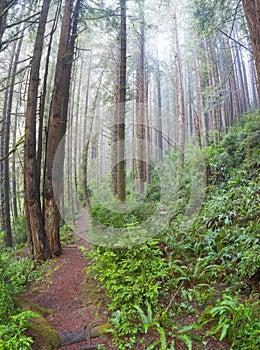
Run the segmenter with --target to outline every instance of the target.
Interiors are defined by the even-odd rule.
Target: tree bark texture
[[[24,181],[25,203],[26,225],[26,229],[28,241],[32,246],[32,252],[36,260],[40,259],[45,260],[50,257],[50,250],[45,231],[40,199],[40,186],[38,178],[36,151],[36,125],[39,78],[40,65],[43,47],[44,36],[48,13],[51,0],[45,0],[43,4],[42,10],[35,41],[33,59],[32,59],[28,92],[25,127],[24,166]]]
[[[176,78],[175,76],[176,88],[176,93],[178,120],[178,140],[179,162],[179,167],[180,173],[184,166],[184,158],[185,136],[185,122],[184,99],[183,84],[182,67],[180,57],[179,42],[177,26],[177,22],[176,9],[174,9],[173,15],[172,20],[173,18],[173,50]]]
[[[76,0],[75,8],[73,9],[74,0],[66,0],[62,23],[57,59],[52,98],[51,102],[47,134],[45,166],[44,185],[44,216],[46,233],[50,247],[52,256],[57,256],[61,254],[60,231],[60,219],[59,204],[63,189],[63,182],[65,143],[64,137],[66,132],[69,96],[73,58],[80,4],[80,0]],[[55,172],[53,172],[53,168],[54,158],[56,162]],[[59,146],[59,151],[56,160],[55,155]]]
[[[121,18],[120,31],[120,51],[121,55],[120,64],[120,69],[119,92],[119,102],[117,111],[118,113],[118,157],[117,180],[117,187],[118,197],[121,202],[125,202],[126,197],[125,160],[125,112],[126,90],[126,0],[121,0],[120,3],[121,8],[121,12],[120,16]]]
[[[260,1],[258,0],[242,0],[244,10],[249,30],[254,56],[257,73],[258,81],[258,94],[260,99]]]

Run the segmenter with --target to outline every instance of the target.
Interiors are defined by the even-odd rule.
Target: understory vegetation
[[[193,222],[186,226],[182,225],[184,220],[183,203],[189,197],[189,183],[182,184],[182,194],[174,204],[175,211],[168,228],[138,247],[130,238],[127,247],[118,248],[97,246],[86,254],[91,257],[93,264],[88,270],[99,282],[106,292],[109,308],[111,312],[112,336],[118,349],[159,349],[163,350],[183,348],[192,349],[206,349],[212,345],[219,349],[252,350],[260,348],[260,306],[259,291],[260,269],[260,226],[259,219],[260,209],[259,174],[260,164],[259,159],[260,121],[259,112],[244,116],[239,127],[232,127],[219,144],[212,143],[204,151],[209,177],[206,196],[201,209]],[[139,222],[137,216],[125,219],[121,218],[118,213],[108,212],[96,203],[93,208],[95,220],[114,222],[120,225],[129,225],[130,218]],[[159,198],[158,194],[154,193],[154,198]]]
[[[160,200],[158,177],[153,175],[151,187],[142,205],[127,216],[107,209],[96,202],[92,207],[92,216],[104,225],[110,225],[116,228],[127,227],[133,234],[133,240],[130,234],[127,246],[109,247],[93,245],[93,250],[82,249],[93,262],[86,272],[97,280],[101,289],[105,291],[107,303],[110,313],[109,330],[118,349],[172,350],[177,349],[215,349],[254,350],[260,348],[260,305],[259,292],[260,270],[260,225],[259,221],[260,207],[259,174],[260,164],[259,160],[260,118],[259,111],[242,117],[240,126],[232,127],[219,144],[215,144],[213,134],[211,145],[204,149],[207,170],[210,175],[203,204],[195,219],[187,225],[182,225],[185,218],[185,202],[189,201],[190,187],[188,174],[184,174],[179,198],[174,198],[173,215],[168,226],[142,244],[137,246],[135,230],[140,230],[138,225],[152,216]],[[23,257],[18,245],[16,249],[5,249],[4,244],[0,241],[0,350],[30,350],[33,340],[25,333],[29,326],[29,319],[37,316],[34,312],[21,310],[17,305],[16,301],[32,281],[40,277],[41,273],[31,259]],[[24,219],[19,217],[15,237],[17,244],[24,242]],[[75,243],[71,229],[65,225],[61,231],[63,244]]]
[[[12,251],[1,251],[0,260],[0,350],[22,350],[31,349],[31,345],[33,341],[31,337],[27,336],[25,333],[29,326],[28,319],[38,316],[34,312],[22,310],[17,306],[16,299],[20,297],[26,290],[29,283],[37,277],[37,273],[33,271],[34,269],[32,259],[19,257],[17,249]]]

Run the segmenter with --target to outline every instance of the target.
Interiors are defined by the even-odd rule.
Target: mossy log
[[[90,346],[90,339],[92,338],[96,338],[103,335],[108,332],[108,330],[112,328],[109,324],[105,324],[103,325],[91,328],[88,328],[86,325],[82,331],[78,331],[68,330],[58,333],[61,341],[61,347],[66,346],[77,343],[80,343],[84,341],[86,342],[87,346]]]
[[[28,330],[27,335],[32,337],[33,341],[32,350],[56,350],[61,347],[83,342],[87,343],[79,348],[82,350],[95,349],[98,347],[95,345],[91,345],[90,342],[91,338],[96,338],[105,334],[111,329],[111,325],[107,324],[102,325],[90,328],[86,326],[80,331],[68,330],[58,333],[49,323],[45,318],[46,316],[50,315],[52,311],[49,309],[44,309],[37,305],[32,303],[25,298],[20,297],[15,300],[17,307],[24,310],[28,310],[32,311],[38,315],[38,317],[29,320],[30,325]]]
[[[24,310],[28,310],[32,311],[38,315],[38,318],[33,318],[29,320],[29,327],[26,333],[33,339],[33,343],[32,348],[34,350],[56,350],[60,348],[61,344],[61,340],[58,333],[49,323],[45,318],[47,316],[51,313],[51,309],[44,309],[37,305],[22,297],[18,297],[15,301],[17,307]]]

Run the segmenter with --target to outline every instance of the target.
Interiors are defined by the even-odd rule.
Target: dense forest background
[[[0,4],[0,239],[2,258],[0,268],[7,277],[8,250],[12,252],[22,244],[27,244],[34,263],[61,255],[64,232],[75,225],[81,214],[87,217],[86,230],[81,236],[94,244],[92,273],[98,278],[112,300],[109,310],[122,312],[114,315],[115,342],[120,349],[126,349],[126,328],[132,329],[129,344],[134,342],[134,334],[141,330],[136,328],[136,313],[144,324],[144,334],[153,329],[160,338],[154,345],[166,350],[176,339],[191,348],[190,330],[195,332],[200,328],[192,327],[170,332],[170,339],[166,340],[167,318],[178,294],[182,295],[184,304],[199,299],[200,306],[206,304],[205,289],[210,285],[210,296],[217,303],[215,308],[207,309],[200,319],[200,325],[212,326],[209,334],[221,340],[227,339],[232,349],[239,349],[239,336],[245,344],[241,349],[257,349],[259,344],[259,324],[249,311],[252,304],[259,313],[259,296],[256,289],[259,282],[259,224],[259,193],[258,187],[259,155],[260,5],[258,0],[192,1],[123,0],[119,1],[51,0],[3,0]],[[149,262],[135,282],[136,292],[127,296],[124,287],[115,289],[115,284],[123,284],[121,274],[130,274],[125,286],[132,283],[139,271],[137,266],[141,260]],[[8,305],[12,304],[9,276],[0,281],[6,290]],[[223,286],[231,273],[237,277],[228,293]],[[236,312],[243,313],[243,324],[250,324],[243,334]],[[8,324],[9,313],[2,307],[3,324]],[[152,318],[152,309],[162,312],[160,320]],[[211,279],[222,285],[216,292],[210,284]],[[241,299],[239,283],[246,283],[245,294]],[[159,292],[162,285],[161,299],[158,305]],[[204,279],[198,274],[203,270]],[[225,290],[220,301],[221,289]],[[237,295],[232,302],[232,293]],[[169,291],[176,288],[176,294]],[[129,270],[130,262],[134,268]]]
[[[18,1],[3,1],[1,20],[1,102],[2,106],[1,133],[1,231],[5,232],[6,245],[11,247],[16,240],[15,229],[26,213],[27,237],[32,246],[35,257],[43,258],[60,254],[61,250],[59,240],[60,212],[66,221],[75,222],[75,215],[79,210],[79,199],[74,196],[83,191],[87,199],[87,185],[97,188],[101,183],[110,181],[113,194],[117,194],[121,203],[126,197],[126,172],[131,173],[132,181],[136,181],[134,190],[140,193],[144,192],[144,184],[149,183],[151,162],[160,163],[166,152],[179,148],[179,166],[183,166],[185,141],[196,135],[199,147],[220,141],[221,133],[226,132],[232,123],[239,123],[241,114],[258,107],[257,75],[254,57],[254,44],[251,40],[241,1],[207,2],[159,2],[131,1],[118,3],[106,1],[97,2],[71,1],[62,2]],[[63,174],[52,170],[63,168],[63,155],[65,151],[65,178],[63,187]],[[54,177],[58,179],[53,194],[53,189]],[[120,146],[126,135],[127,145]],[[59,165],[53,166],[55,154]],[[66,145],[62,140],[66,133]],[[110,174],[111,180],[103,180]],[[253,27],[257,32],[257,23]]]

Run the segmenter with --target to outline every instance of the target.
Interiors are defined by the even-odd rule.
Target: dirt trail
[[[79,331],[83,330],[84,326],[93,327],[107,323],[105,312],[100,313],[100,306],[93,304],[93,289],[90,293],[86,292],[86,286],[84,282],[86,278],[86,268],[89,262],[78,248],[80,246],[88,247],[87,242],[83,239],[77,236],[77,243],[74,245],[63,247],[63,254],[57,258],[51,268],[52,272],[50,276],[30,291],[27,296],[29,300],[43,308],[52,309],[53,312],[46,318],[52,326],[59,332],[67,330]],[[108,350],[115,350],[109,337],[102,336],[91,340],[91,345],[98,344],[104,344]],[[86,345],[86,342],[60,347],[61,350],[78,350],[81,345]],[[86,226],[80,218],[77,224],[76,233],[83,232]],[[90,278],[86,283],[92,283]],[[94,290],[95,286],[92,280]]]

